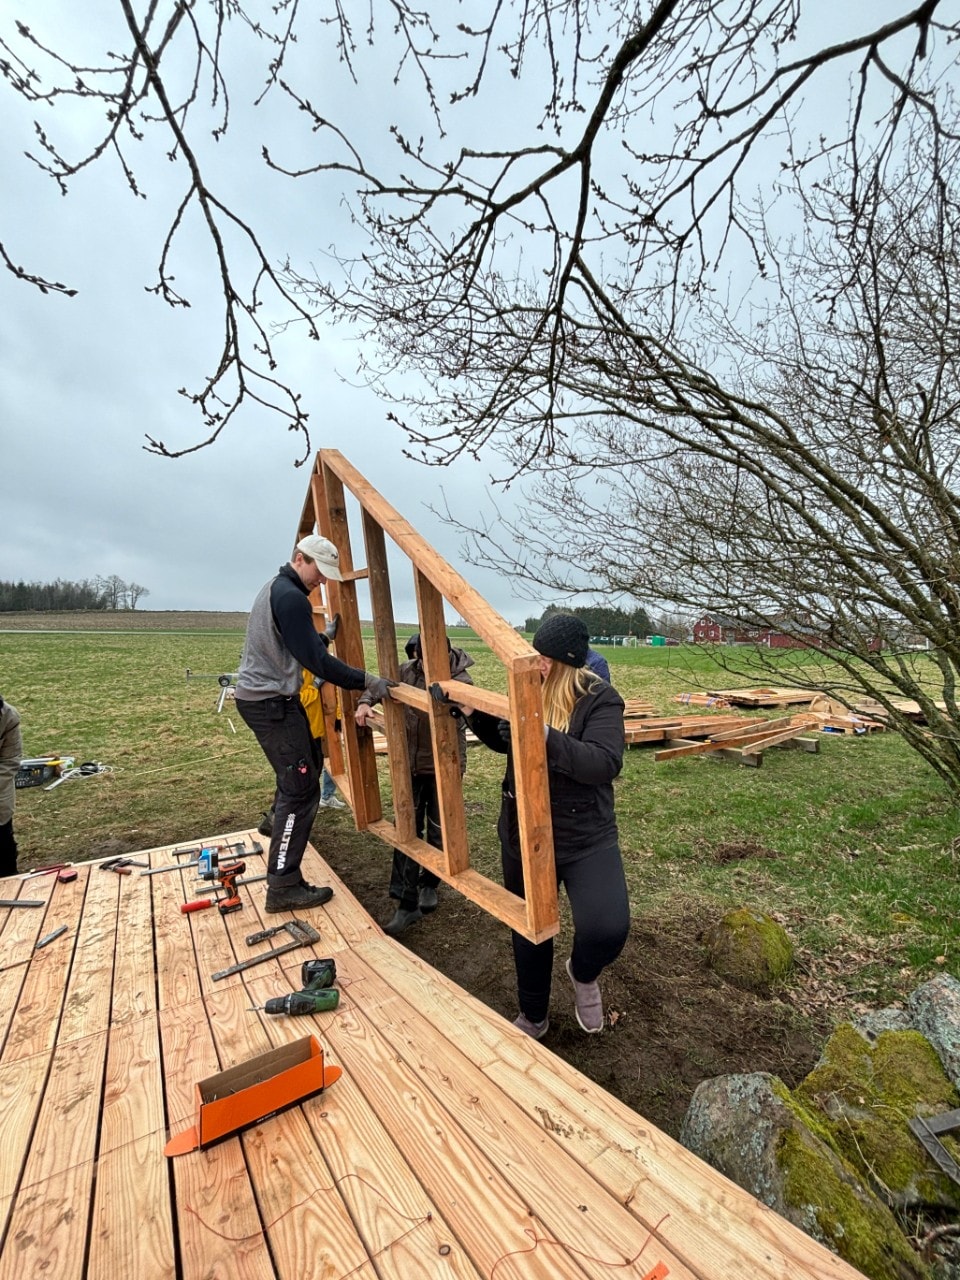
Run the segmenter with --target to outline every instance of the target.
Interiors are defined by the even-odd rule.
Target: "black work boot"
[[[418,904],[420,911],[424,914],[429,914],[436,910],[438,905],[438,892],[436,888],[431,886],[423,886],[419,889]]]
[[[409,908],[399,905],[392,919],[384,926],[385,933],[392,937],[398,936],[409,927],[423,919],[423,914],[418,906]]]
[[[300,884],[285,886],[268,886],[266,897],[265,912],[271,914],[322,906],[332,898],[334,891],[330,888],[313,886],[301,881]]]
[[[262,819],[257,828],[258,833],[266,837],[271,837],[273,832],[273,827],[275,812],[275,808],[272,804],[269,810],[263,814]]]

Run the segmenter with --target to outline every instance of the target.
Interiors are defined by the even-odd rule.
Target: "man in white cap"
[[[303,880],[300,865],[320,799],[319,775],[321,764],[299,694],[305,668],[341,689],[371,691],[377,700],[388,697],[393,681],[349,666],[327,652],[340,620],[336,616],[322,634],[315,630],[309,593],[327,580],[342,581],[337,548],[328,539],[312,533],[298,541],[291,560],[261,589],[251,609],[236,687],[236,710],[255,735],[276,776],[275,814],[268,858],[266,912],[275,913],[324,905],[332,896],[332,888],[312,886]]]

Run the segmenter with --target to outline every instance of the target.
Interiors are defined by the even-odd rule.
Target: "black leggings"
[[[630,922],[629,901],[619,846],[615,843],[579,857],[561,856],[557,863],[558,886],[564,885],[571,907],[574,927],[571,967],[578,982],[594,982],[603,969],[620,955],[627,938]],[[520,1009],[530,1021],[540,1023],[547,1017],[551,986],[554,948],[552,938],[536,945],[514,931],[512,935]],[[501,839],[504,886],[524,898],[522,866],[519,854]]]

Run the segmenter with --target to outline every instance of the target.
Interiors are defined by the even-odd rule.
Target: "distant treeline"
[[[79,582],[72,582],[59,579],[51,583],[0,581],[0,612],[99,610],[135,609],[139,601],[150,593],[148,589],[136,583],[126,583],[116,575],[105,578],[97,577]]]
[[[600,605],[566,608],[549,606],[539,618],[526,618],[525,632],[534,632],[545,619],[555,613],[570,613],[582,619],[591,636],[635,635],[642,638],[654,629],[647,612],[641,607],[631,612]]]

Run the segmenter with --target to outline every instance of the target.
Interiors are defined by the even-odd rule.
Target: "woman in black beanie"
[[[583,1031],[592,1034],[603,1030],[604,1018],[598,978],[603,969],[620,955],[630,927],[629,904],[614,812],[613,781],[621,771],[624,748],[623,701],[613,688],[585,667],[589,636],[583,620],[568,614],[555,614],[546,619],[533,637],[533,647],[540,653],[546,745],[557,881],[566,888],[574,923],[573,948],[565,967],[573,986],[576,1019]],[[508,754],[498,826],[505,888],[524,897],[509,722],[463,707],[475,734],[489,747]],[[521,1012],[514,1025],[538,1040],[546,1034],[553,965],[553,939],[535,945],[515,931],[512,936]]]

